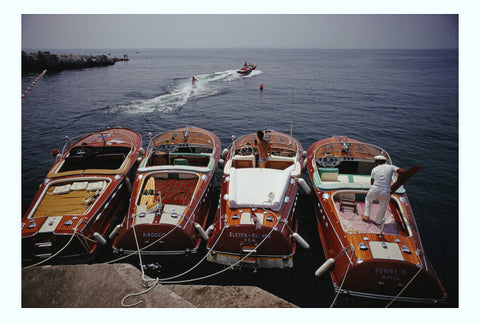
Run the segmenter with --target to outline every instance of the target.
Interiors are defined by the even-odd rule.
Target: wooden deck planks
[[[83,215],[88,207],[89,205],[84,201],[95,194],[95,191],[89,192],[85,190],[75,191],[71,191],[67,194],[63,194],[53,195],[53,189],[56,187],[50,187],[47,194],[44,197],[34,214],[33,217],[39,217],[46,216],[51,217],[56,216],[60,216],[68,214],[72,214]]]

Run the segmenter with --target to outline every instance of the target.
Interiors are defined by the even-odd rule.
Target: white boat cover
[[[268,208],[274,211],[279,211],[284,201],[284,197],[290,183],[290,174],[294,166],[293,165],[283,170],[265,168],[231,168],[230,172],[229,187],[229,208]]]

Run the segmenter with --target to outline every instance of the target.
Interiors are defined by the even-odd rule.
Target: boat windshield
[[[265,135],[265,139],[268,141],[272,151],[272,155],[287,157],[294,157],[298,156],[299,148],[296,141],[289,136],[282,133],[276,132],[269,132]],[[256,134],[249,134],[240,137],[234,141],[232,150],[234,151],[235,155],[252,155],[258,153],[257,142],[257,138]]]
[[[93,169],[115,170],[120,168],[129,154],[130,152],[130,148],[124,147],[104,146],[100,147],[88,146],[77,146],[72,149],[65,158],[64,162],[59,171],[60,172]]]
[[[391,159],[388,153],[383,149],[374,145],[353,140],[349,141],[346,137],[340,142],[327,142],[317,147],[315,153],[315,159],[323,161],[325,164],[328,160],[328,158],[341,158],[341,160],[357,160],[361,159],[366,160],[373,161],[376,155],[384,155],[387,159],[387,163],[391,163]]]
[[[182,129],[158,134],[151,139],[148,148],[148,159],[147,166],[180,165],[186,166],[205,167],[209,166],[213,157],[215,142],[213,138],[206,133],[198,131]]]
[[[189,130],[176,130],[173,131],[161,133],[153,137],[150,141],[148,148],[148,152],[167,152],[190,153],[213,153],[214,139],[207,134],[202,132]]]

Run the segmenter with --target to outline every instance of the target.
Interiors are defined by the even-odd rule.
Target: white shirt
[[[373,168],[371,172],[371,176],[374,180],[372,187],[378,189],[376,190],[381,190],[390,192],[391,186],[392,174],[399,169],[397,166],[386,164],[382,164]]]

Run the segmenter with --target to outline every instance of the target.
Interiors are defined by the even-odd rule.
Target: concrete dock
[[[134,308],[292,308],[296,306],[257,287],[247,286],[180,285],[176,284],[162,285],[158,284],[146,293],[134,296],[127,296],[149,290],[141,285],[141,271],[129,264],[95,264],[91,265],[77,265],[43,266],[22,269],[22,308],[122,308],[122,300],[125,307],[137,303]]]

